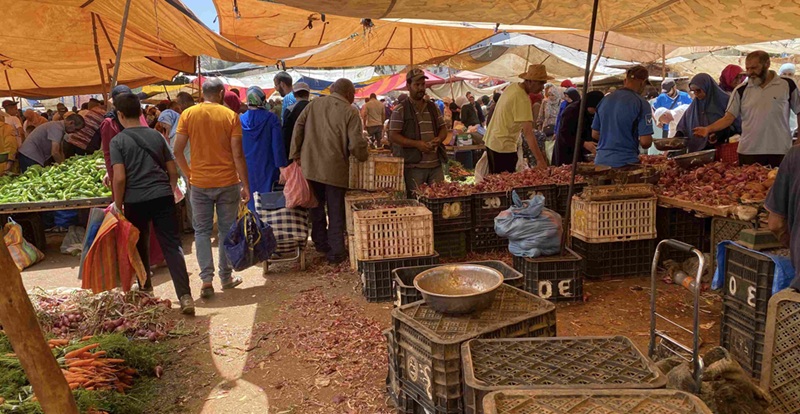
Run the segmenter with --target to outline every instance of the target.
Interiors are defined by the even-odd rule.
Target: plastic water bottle
[[[679,270],[674,273],[673,278],[674,283],[682,286],[687,289],[691,291],[695,291],[697,289],[696,282],[695,278],[691,277],[683,271]]]

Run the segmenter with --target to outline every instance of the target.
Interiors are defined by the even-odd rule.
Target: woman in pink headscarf
[[[223,100],[224,105],[236,113],[239,114],[242,105],[238,95],[231,91],[226,91]]]
[[[739,85],[743,82],[746,76],[744,69],[737,65],[730,64],[723,70],[720,76],[719,83],[720,88],[724,90],[725,92],[730,93]]]

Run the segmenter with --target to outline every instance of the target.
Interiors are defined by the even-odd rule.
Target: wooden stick
[[[69,386],[44,338],[32,305],[24,287],[21,276],[5,244],[0,244],[0,280],[4,281],[0,285],[0,321],[21,364],[45,413],[50,414],[78,414],[78,410]]]
[[[600,49],[596,58],[592,66],[590,74],[588,79],[589,83],[589,87],[591,88],[593,80],[593,77],[596,71],[596,69],[604,51],[608,34],[608,32],[604,32],[603,38]]]
[[[104,106],[108,109],[108,96],[106,86],[105,77],[102,66],[98,42],[96,22],[96,15],[92,12],[91,14],[92,18],[93,38],[95,55],[100,76]]]
[[[131,4],[131,0],[127,0],[125,4],[124,12],[120,30],[120,34],[119,39],[117,50],[113,77],[111,81],[112,90],[120,83],[118,78],[121,61],[123,47],[128,18]]]

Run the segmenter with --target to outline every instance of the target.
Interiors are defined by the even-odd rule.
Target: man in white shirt
[[[18,146],[22,146],[22,139],[24,136],[24,132],[21,120],[20,121],[18,108],[16,102],[12,100],[5,100],[2,104],[3,110],[2,114],[4,118],[4,123],[11,125],[14,129],[17,139]]]
[[[756,51],[749,54],[746,59],[746,71],[749,79],[737,87],[732,93],[725,116],[709,126],[694,128],[694,135],[704,137],[727,128],[740,116],[742,121],[742,132],[738,147],[739,163],[743,165],[756,164],[778,166],[793,144],[789,123],[789,116],[800,114],[800,92],[792,79],[779,77],[775,71],[771,71],[769,55],[763,51]]]

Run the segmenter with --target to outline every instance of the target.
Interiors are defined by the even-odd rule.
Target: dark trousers
[[[507,153],[498,153],[488,148],[486,148],[490,174],[498,174],[503,172],[516,173],[516,165],[518,161],[518,157],[517,152]]]
[[[37,163],[37,162],[21,153],[17,153],[17,160],[19,163],[20,171],[21,175],[23,173],[29,168],[35,165],[41,165]]]
[[[167,263],[178,299],[185,295],[191,295],[189,279],[181,243],[174,200],[174,196],[169,196],[137,203],[125,203],[125,216],[140,232],[137,248],[145,268],[148,272],[147,282],[143,288],[151,288],[151,280],[149,274],[149,259],[150,223],[153,223],[157,239]]]
[[[778,167],[782,161],[785,155],[777,154],[747,155],[743,154],[738,154],[739,165],[746,165],[759,164],[763,166],[767,166]]]
[[[318,251],[325,251],[329,261],[334,261],[346,257],[344,241],[345,219],[344,200],[346,189],[309,180],[312,189],[319,203],[317,207],[311,209],[310,214],[312,225],[311,237]]]

